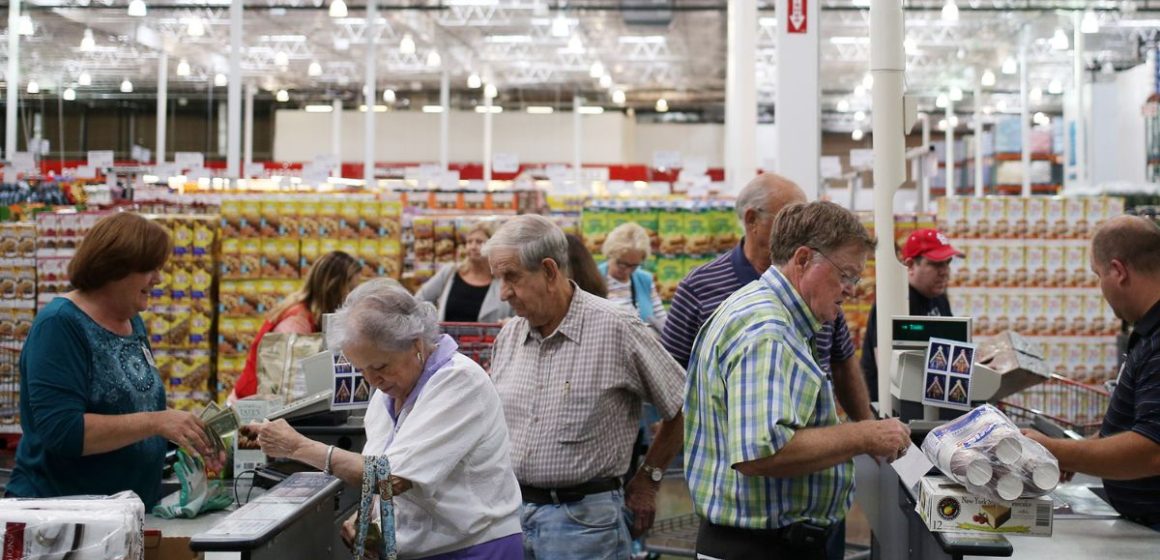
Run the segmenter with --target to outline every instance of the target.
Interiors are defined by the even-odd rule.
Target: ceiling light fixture
[[[959,119],[957,115],[951,115],[947,120],[949,125],[953,128],[958,126],[959,124]]]
[[[596,115],[604,113],[604,108],[601,106],[581,106],[578,110],[579,113],[589,115]]]
[[[611,97],[614,104],[620,105],[624,105],[626,102],[626,93],[622,90],[618,89],[613,91]]]
[[[312,77],[319,77],[322,73],[322,68],[319,62],[313,60],[308,67],[308,75]]]
[[[554,112],[554,108],[549,106],[529,106],[525,108],[526,112],[530,114],[551,114]]]
[[[1049,84],[1048,89],[1048,93],[1058,95],[1063,93],[1063,87],[1061,81],[1058,79],[1053,79]]]
[[[993,71],[987,68],[983,73],[981,77],[981,85],[985,87],[991,87],[995,85],[996,81],[996,77]]]
[[[494,106],[489,107],[482,105],[477,105],[474,109],[475,112],[484,114],[488,113],[495,114],[502,113],[504,109],[500,106]]]
[[[83,36],[80,45],[80,50],[84,52],[89,52],[95,49],[95,41],[93,33],[91,29],[87,28],[83,31]]]
[[[845,99],[840,99],[836,104],[836,110],[839,112],[844,113],[849,111],[850,107],[849,101]]]
[[[35,80],[29,80],[26,89],[27,93],[32,94],[38,94],[40,90],[38,82]]]
[[[128,15],[132,17],[145,17],[147,13],[147,7],[144,0],[131,0],[128,5]]]
[[[578,34],[576,34],[571,36],[569,40],[567,48],[568,52],[573,53],[581,54],[585,52],[582,42]]]
[[[1009,56],[1004,59],[1001,68],[1001,72],[1006,75],[1012,75],[1017,73],[1018,69],[1018,64],[1016,60],[1013,56]]]
[[[345,0],[332,0],[332,1],[328,9],[328,13],[331,18],[346,18],[348,14],[348,9],[344,1]]]
[[[469,76],[467,80],[467,87],[470,89],[477,89],[482,87],[482,81],[480,76],[477,72],[472,72]]]
[[[32,36],[35,32],[35,27],[31,17],[26,14],[20,16],[18,23],[18,35],[25,36]]]
[[[604,68],[601,62],[598,60],[593,62],[589,70],[589,76],[594,79],[600,78],[604,73]]]
[[[866,93],[866,89],[860,83],[854,87],[853,94],[856,97],[863,97]]]
[[[937,126],[938,130],[943,131],[945,131],[947,127],[947,120],[945,119],[940,119]]]
[[[217,73],[214,77],[214,87],[224,87],[228,85],[228,79],[226,75],[222,73]]]
[[[949,90],[949,100],[957,102],[962,100],[964,95],[962,89],[956,86],[952,86]]]
[[[959,21],[959,10],[954,0],[946,0],[946,1],[941,11],[941,18],[943,22],[953,23]]]
[[[917,45],[916,41],[912,38],[907,37],[904,41],[904,47],[906,54],[913,55],[917,53]]]
[[[1096,13],[1093,10],[1089,9],[1084,12],[1080,27],[1081,32],[1087,34],[1093,34],[1099,32],[1100,26]]]
[[[384,102],[392,104],[396,102],[397,98],[396,92],[392,89],[384,89],[382,96]]]
[[[317,104],[319,105],[307,105],[304,107],[304,111],[310,113],[329,113],[333,112],[333,107],[330,105]]]
[[[1057,28],[1050,41],[1051,48],[1055,50],[1064,51],[1069,49],[1070,43],[1066,34],[1061,28]]]
[[[861,128],[857,128],[852,132],[851,137],[853,141],[860,141],[864,138],[864,133]]]
[[[287,53],[283,51],[280,51],[275,54],[274,61],[275,66],[284,69],[289,65],[289,58]]]
[[[201,37],[205,35],[206,30],[203,22],[201,18],[191,18],[188,23],[186,29],[187,34],[191,37]]]
[[[400,42],[399,47],[400,53],[406,55],[410,55],[414,54],[416,50],[416,46],[411,34],[407,33],[403,37]]]
[[[864,76],[861,83],[863,87],[867,90],[871,90],[873,86],[874,81],[873,76],[869,71]]]
[[[854,118],[855,122],[861,122],[865,120],[866,119],[866,115],[864,111],[859,111],[855,112],[853,119]]]
[[[82,71],[78,77],[78,85],[83,86],[91,86],[92,81],[91,75],[86,71]]]
[[[289,101],[289,95],[288,91],[284,89],[279,89],[275,96],[275,101],[284,103]]]
[[[1105,61],[1101,66],[1101,71],[1103,74],[1110,75],[1115,73],[1116,71],[1115,67],[1111,61]]]
[[[669,106],[667,100],[664,98],[659,98],[655,104],[655,108],[656,112],[664,113],[669,111]]]
[[[484,89],[484,93],[485,97],[492,99],[496,98],[498,94],[497,89],[495,85],[488,83]]]
[[[62,99],[66,101],[74,101],[76,98],[76,93],[74,89],[70,87],[65,89],[62,94]]]
[[[133,83],[126,78],[121,82],[120,87],[120,91],[123,93],[133,93]]]
[[[424,105],[421,109],[423,113],[442,113],[444,108],[440,105]]]
[[[562,38],[567,37],[571,32],[569,24],[566,18],[565,18],[562,13],[556,16],[552,21],[550,29],[550,32],[553,37]]]
[[[1005,100],[1001,99],[996,102],[995,107],[998,112],[1003,113],[1007,111],[1007,104]]]
[[[607,89],[612,86],[612,79],[610,75],[604,73],[599,79],[599,83],[601,87]]]
[[[1035,87],[1030,90],[1029,96],[1029,101],[1034,104],[1038,104],[1042,102],[1043,98],[1043,89],[1039,87]]]
[[[426,61],[427,66],[435,68],[441,66],[441,56],[437,51],[433,50],[428,53]]]
[[[944,93],[937,96],[935,104],[936,108],[946,108],[949,103],[948,97]]]
[[[176,72],[177,76],[185,77],[190,75],[191,71],[190,65],[184,57],[179,62],[176,68]]]

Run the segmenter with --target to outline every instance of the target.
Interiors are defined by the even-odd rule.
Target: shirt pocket
[[[598,396],[595,391],[587,390],[582,390],[570,384],[566,384],[564,394],[561,399],[559,419],[557,429],[557,441],[562,444],[576,444],[586,442],[596,437],[593,428],[595,414],[598,404]]]

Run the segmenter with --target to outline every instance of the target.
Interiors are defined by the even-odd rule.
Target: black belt
[[[523,501],[541,505],[552,504],[558,504],[578,502],[588,495],[616,490],[622,486],[619,478],[605,478],[589,481],[572,487],[547,489],[524,485],[520,485]]]
[[[729,556],[741,558],[757,557],[768,558],[771,552],[785,553],[787,548],[797,551],[820,551],[823,555],[828,540],[840,524],[821,526],[803,522],[798,522],[784,527],[773,529],[754,529],[722,526],[702,520],[698,533],[697,552],[716,557],[725,557]]]

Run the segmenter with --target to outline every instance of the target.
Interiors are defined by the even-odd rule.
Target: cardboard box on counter
[[[970,494],[964,487],[943,476],[926,476],[920,483],[916,510],[931,532],[979,533],[993,533],[1038,536],[1051,536],[1053,527],[1053,503],[1049,496],[1018,499],[1008,505],[1003,504]]]
[[[203,554],[193,552],[190,548],[191,537],[165,537],[159,529],[146,529],[144,535],[144,560],[198,560],[205,558]]]

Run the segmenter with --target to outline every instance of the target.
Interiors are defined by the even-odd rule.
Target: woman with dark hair
[[[322,316],[333,312],[340,307],[344,299],[357,284],[362,267],[358,260],[343,251],[333,251],[322,256],[312,266],[302,287],[287,297],[270,311],[251,345],[243,371],[228,399],[229,403],[257,393],[257,363],[258,349],[264,335],[268,333],[284,333],[307,334],[320,332]]]
[[[566,234],[568,244],[569,274],[578,287],[586,292],[603,298],[607,298],[607,288],[602,275],[594,259],[580,238],[572,234]]]
[[[415,296],[436,306],[438,322],[496,323],[506,320],[514,314],[511,308],[500,296],[500,281],[492,277],[488,261],[481,253],[482,246],[491,238],[493,227],[488,221],[473,224],[463,236],[466,242],[464,259],[460,264],[446,264],[430,279],[421,286]]]
[[[6,489],[8,496],[40,498],[90,494],[109,494],[132,489],[150,510],[161,498],[161,478],[167,439],[201,456],[213,466],[225,459],[210,455],[213,449],[200,420],[190,412],[166,409],[165,389],[152,355],[145,326],[138,313],[147,309],[152,288],[161,282],[160,271],[173,249],[169,234],[162,226],[134,213],[120,213],[103,218],[89,231],[69,264],[68,273],[74,290],[54,299],[37,315],[20,355],[20,417],[23,434],[17,450],[14,470]]]

